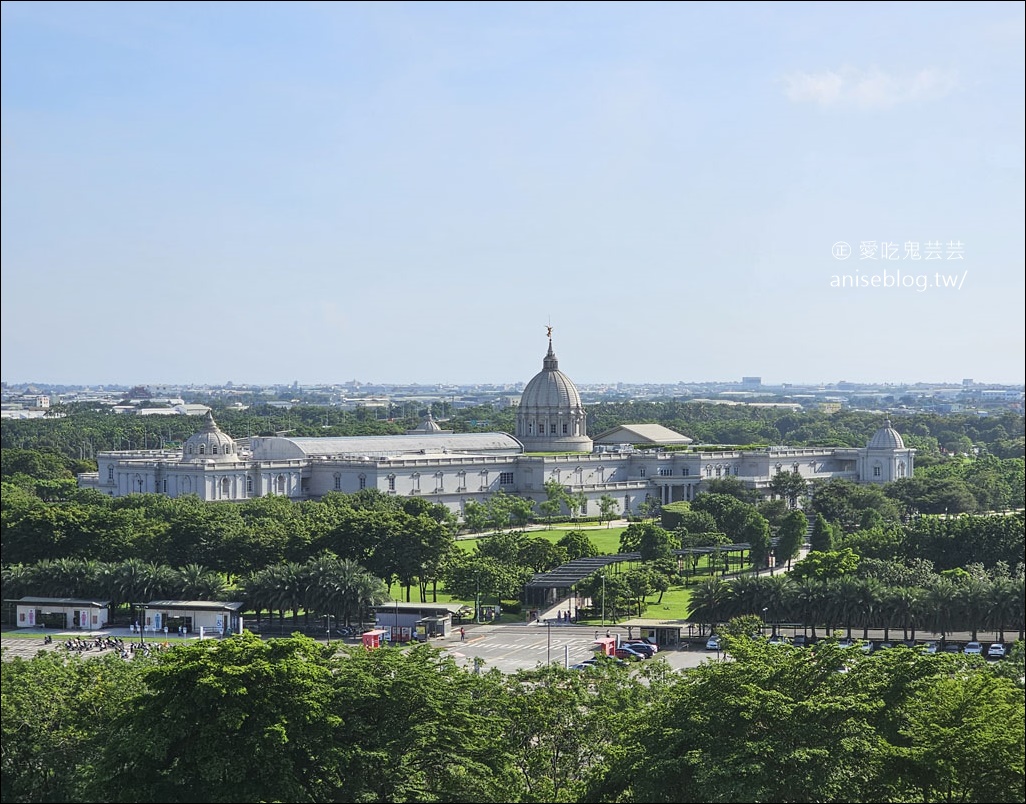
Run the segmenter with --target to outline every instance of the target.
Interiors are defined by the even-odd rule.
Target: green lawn
[[[612,527],[581,526],[577,527],[567,525],[544,530],[532,530],[526,532],[529,537],[542,537],[554,543],[558,541],[570,531],[577,530],[584,532],[596,547],[600,554],[616,554],[619,550],[619,542],[621,533],[626,529],[622,526]],[[477,544],[479,540],[488,534],[470,539],[461,539],[457,542],[457,546],[466,552],[471,552]]]

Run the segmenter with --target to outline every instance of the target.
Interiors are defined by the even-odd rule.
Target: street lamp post
[[[546,664],[551,664],[551,621],[546,620],[547,632],[547,660]]]
[[[601,576],[601,623],[604,627],[605,623],[605,576],[604,572]]]
[[[765,607],[762,610],[762,623],[761,633],[764,637],[765,635],[766,615],[769,608]]]
[[[330,647],[330,639],[331,623],[332,615],[328,614],[326,617],[327,625],[326,629],[327,643]]]

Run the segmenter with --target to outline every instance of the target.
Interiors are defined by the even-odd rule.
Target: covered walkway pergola
[[[606,568],[624,563],[640,563],[643,557],[637,552],[631,552],[576,559],[547,572],[535,574],[525,586],[524,593],[525,606],[546,608],[569,596],[579,582]],[[750,543],[736,543],[731,545],[709,546],[677,549],[672,551],[681,569],[690,563],[691,557],[714,554],[737,554],[743,560],[744,553],[750,550]]]

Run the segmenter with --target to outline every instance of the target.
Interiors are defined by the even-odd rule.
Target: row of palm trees
[[[786,576],[742,576],[731,580],[711,579],[703,582],[692,591],[689,614],[693,621],[714,625],[742,615],[758,615],[768,624],[787,623],[810,629],[812,638],[817,637],[817,628],[845,630],[850,639],[854,629],[862,628],[862,638],[868,639],[868,629],[883,630],[885,640],[890,639],[890,631],[901,629],[904,640],[916,638],[917,629],[945,636],[956,631],[969,631],[975,641],[980,630],[997,633],[1003,642],[1007,631],[1017,632],[1019,640],[1023,639],[1026,626],[1026,585],[1023,578],[972,579],[957,581],[941,577],[927,586],[889,586],[872,577],[843,576],[827,580],[806,579],[799,582]]]
[[[326,554],[309,560],[303,564],[287,563],[272,565],[249,576],[241,585],[242,599],[246,601],[248,609],[255,611],[258,625],[264,612],[277,612],[280,620],[284,620],[284,612],[290,611],[295,621],[302,609],[308,619],[311,612],[331,615],[339,623],[349,626],[355,617],[360,624],[366,620],[369,609],[390,599],[387,585],[383,580],[372,574],[355,561]]]
[[[3,600],[10,600],[28,596],[86,599],[110,602],[113,616],[120,607],[128,613],[133,604],[163,599],[219,601],[228,598],[244,602],[246,610],[255,611],[258,625],[265,611],[269,617],[276,611],[282,621],[290,610],[295,620],[303,610],[307,618],[313,613],[335,617],[335,622],[350,625],[354,617],[365,620],[368,608],[389,600],[387,585],[353,560],[326,554],[301,563],[275,564],[252,574],[233,587],[229,587],[219,573],[195,564],[175,568],[134,559],[112,563],[75,559],[44,560],[32,565],[16,565],[3,568],[0,578]]]
[[[87,599],[110,602],[113,609],[130,606],[134,603],[159,599],[222,600],[227,589],[223,575],[194,563],[178,568],[131,559],[121,562],[107,562],[68,558],[43,560],[34,564],[5,566],[0,573],[4,601],[29,596]]]

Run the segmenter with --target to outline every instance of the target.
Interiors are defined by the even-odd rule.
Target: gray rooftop
[[[368,436],[312,438],[255,437],[250,442],[254,460],[290,460],[314,457],[383,458],[431,454],[514,455],[523,453],[523,445],[512,436],[504,433],[444,433],[440,432],[385,436]]]

